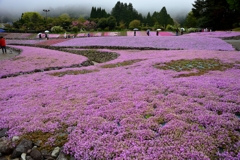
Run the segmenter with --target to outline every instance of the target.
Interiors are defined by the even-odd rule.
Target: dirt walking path
[[[238,51],[240,51],[240,40],[234,40],[230,39],[232,40],[225,40],[226,42],[230,44]]]
[[[19,55],[21,53],[19,51],[13,50],[9,48],[7,48],[7,53],[4,53],[3,55],[1,48],[0,51],[0,60],[10,59]]]

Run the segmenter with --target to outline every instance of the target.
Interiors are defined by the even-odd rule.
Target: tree
[[[174,24],[173,20],[167,12],[166,8],[164,6],[159,13],[159,14],[158,18],[159,16],[158,23],[160,24],[165,28],[168,24],[173,25]]]
[[[141,24],[139,20],[134,20],[130,22],[129,27],[131,29],[138,28],[142,25]]]
[[[94,7],[92,7],[90,15],[90,19],[103,18],[107,18],[108,16],[107,11],[106,13],[105,9],[98,8]]]
[[[73,26],[72,29],[72,30],[74,33],[78,33],[79,29],[77,26]]]
[[[239,12],[240,10],[240,1],[238,0],[227,0],[227,1],[229,5],[231,10],[235,10]]]
[[[93,21],[87,21],[89,20],[85,21],[83,25],[86,30],[94,30],[97,26],[97,24]]]
[[[26,29],[32,30],[36,30],[37,27],[41,25],[43,25],[43,18],[39,13],[35,12],[25,12],[24,14],[23,12],[21,19],[20,18],[20,23],[23,25],[25,25]]]
[[[234,11],[235,14],[234,15],[236,20],[234,24],[233,23],[234,27],[239,27],[240,25],[240,1],[238,0],[227,0],[227,1],[229,5],[231,10]]]
[[[149,11],[146,18],[146,22],[144,23],[148,24],[145,26],[153,26],[154,24],[153,18],[152,17]]]
[[[85,18],[80,16],[78,19],[79,23],[84,23],[86,21]]]
[[[116,26],[116,18],[112,16],[111,16],[107,18],[107,24],[110,30],[113,30]]]
[[[71,17],[68,15],[70,14],[65,13],[61,14],[58,18],[58,25],[62,26],[64,29],[68,29],[72,22]]]
[[[197,25],[197,21],[196,16],[195,18],[192,11],[190,12],[189,12],[186,18],[185,22],[185,26],[189,28],[190,27],[196,27]]]
[[[120,29],[124,29],[126,26],[126,24],[122,21],[119,22],[119,27]]]
[[[166,8],[164,7],[159,11],[161,12],[157,12],[155,11],[152,16],[153,22],[155,26],[156,24],[160,25],[164,28],[167,28],[165,27],[169,24],[172,25],[174,24],[173,20],[169,14],[167,12]]]
[[[51,32],[55,33],[59,33],[64,32],[64,31],[63,27],[59,26],[55,26],[51,28]]]
[[[140,19],[138,20],[142,19],[142,17],[140,13],[139,15],[135,8],[134,10],[132,3],[131,5],[131,3],[127,4],[128,3],[122,3],[118,1],[114,7],[112,8],[111,15],[116,18],[117,25],[119,25],[120,21],[123,21],[126,25],[127,27],[131,21],[135,19]]]
[[[90,14],[90,18],[97,18],[96,7],[92,7]]]
[[[25,23],[31,22],[35,23],[38,22],[43,21],[43,18],[39,13],[35,12],[25,12],[22,16],[21,18],[24,22]]]
[[[115,17],[117,22],[117,25],[119,25],[119,22],[122,21],[123,21],[121,13],[122,13],[123,9],[122,10],[123,6],[122,8],[123,4],[122,3],[121,4],[119,0],[112,9],[111,14],[111,15]]]
[[[232,10],[227,2],[227,0],[196,0],[193,5],[192,11],[194,16],[199,20],[197,22],[199,27],[204,27],[211,28],[214,30],[224,30],[232,28],[232,26],[237,20],[237,15],[239,15],[237,11],[236,10]]]
[[[106,28],[107,26],[108,28],[108,19],[106,18],[100,18],[97,25],[99,29],[100,27],[102,30]]]

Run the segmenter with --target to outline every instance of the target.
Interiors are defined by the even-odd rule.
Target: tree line
[[[193,5],[192,12],[188,14],[187,21],[190,21],[186,23],[186,24],[194,22],[194,23],[190,25],[194,25],[200,27],[205,27],[211,28],[214,30],[225,30],[240,27],[240,0],[196,0]]]
[[[185,20],[180,24],[169,15],[165,6],[159,11],[155,11],[151,14],[149,11],[145,17],[135,9],[131,3],[128,4],[118,1],[112,9],[110,13],[106,13],[105,9],[100,8],[92,7],[89,17],[82,17],[76,18],[70,17],[68,13],[65,13],[57,17],[49,17],[40,15],[38,12],[28,12],[22,13],[21,18],[12,24],[14,25],[6,25],[5,28],[10,31],[14,31],[29,32],[29,31],[36,32],[42,31],[47,29],[51,29],[51,31],[56,33],[68,31],[74,32],[85,31],[99,31],[122,30],[137,28],[141,30],[151,29],[155,29],[159,28],[163,30],[174,30],[179,27],[196,28],[210,28],[214,30],[224,30],[239,27],[240,25],[240,0],[196,0],[193,4],[193,8],[186,16]]]

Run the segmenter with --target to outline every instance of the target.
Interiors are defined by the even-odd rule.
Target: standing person
[[[41,33],[38,34],[40,40],[42,37]]]
[[[183,35],[184,29],[182,27],[181,31],[181,35]]]
[[[48,41],[49,38],[47,33],[45,33],[45,37]]]
[[[6,53],[7,53],[6,46],[6,41],[5,40],[1,35],[0,40],[0,45],[2,49],[3,54]]]
[[[147,33],[148,37],[150,34],[150,30],[148,28]]]
[[[178,36],[179,29],[177,27],[176,32],[176,36]]]
[[[134,30],[134,36],[136,36],[136,30]]]
[[[159,35],[159,31],[157,29],[156,33],[157,37]]]
[[[2,50],[2,36],[0,36],[0,47]]]

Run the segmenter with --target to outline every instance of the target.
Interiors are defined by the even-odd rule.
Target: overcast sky
[[[190,11],[195,0],[0,0],[0,10],[8,12],[13,12],[21,15],[21,13],[38,11],[44,9],[56,8],[61,7],[75,7],[79,6],[79,8],[84,7],[85,9],[89,9],[89,13],[92,7],[100,7],[110,13],[111,9],[115,6],[115,4],[119,1],[123,3],[128,3],[126,4],[132,3],[133,7],[140,13],[145,14],[150,11],[151,15],[154,11],[160,11],[162,7],[166,7],[167,11],[171,16],[175,16],[178,14],[184,13],[188,13]]]

